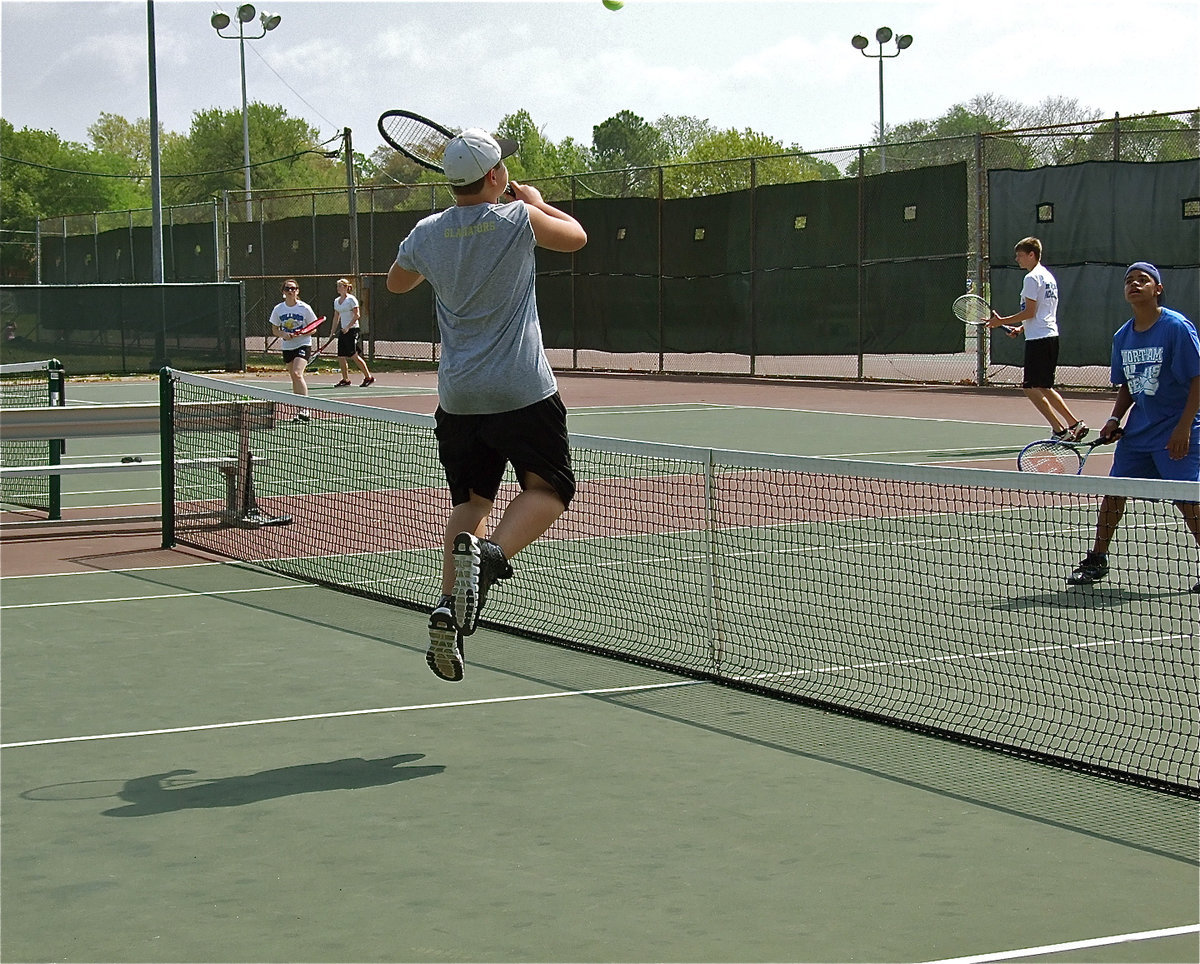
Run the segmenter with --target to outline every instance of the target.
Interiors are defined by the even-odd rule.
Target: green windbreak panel
[[[96,238],[96,282],[104,284],[130,282],[134,281],[134,268],[132,239],[130,229],[120,228],[109,231],[101,232]]]
[[[1112,336],[1132,314],[1124,299],[1123,280],[1125,266],[1095,265],[1049,266],[1058,283],[1060,294],[1058,321],[1060,336],[1059,366],[1110,366]],[[1193,320],[1200,316],[1200,293],[1195,268],[1161,269],[1164,286],[1163,304],[1180,311]],[[1003,314],[1011,314],[1021,306],[1020,291],[1024,272],[1015,267],[1005,266],[991,270],[993,305]],[[1023,362],[1023,340],[993,337],[991,358],[994,363],[1021,366]]]
[[[176,225],[169,231],[164,232],[164,279],[185,282],[209,282],[217,280],[218,258],[216,247],[217,241],[213,225],[209,223]]]
[[[723,352],[750,353],[753,338],[750,323],[750,270],[751,266],[750,195],[749,191],[699,198],[674,199],[663,204],[663,276],[662,347],[666,352]]]
[[[868,266],[864,271],[865,283],[862,351],[868,354],[955,354],[963,351],[965,339],[964,325],[952,314],[951,305],[954,297],[961,293],[967,267],[966,256],[919,263],[885,263]]]
[[[380,273],[380,277],[370,279],[370,287],[360,298],[368,307],[365,329],[376,342],[423,342],[431,344],[438,341],[432,287],[426,282],[410,292],[396,296],[387,290],[384,276],[394,262],[399,244],[420,220],[429,215],[428,211],[373,212],[368,218],[360,214],[360,234],[362,238],[360,256],[363,272]]]
[[[268,273],[294,277],[301,274],[313,274],[316,266],[313,218],[303,217],[267,222],[262,225],[263,242],[265,249],[269,254]]]
[[[244,334],[242,326],[242,289],[238,283],[204,284],[152,284],[4,286],[0,293],[18,321],[22,336],[20,355],[44,358],[53,355],[73,374],[155,372],[165,364],[185,364],[192,369],[238,370],[244,367]],[[5,353],[5,362],[26,361],[13,349]]]
[[[1200,164],[1192,160],[1155,163],[1098,162],[1029,171],[992,171],[989,175],[991,301],[1005,315],[1021,307],[1020,291],[1024,273],[1012,264],[1013,246],[1027,235],[1042,240],[1044,263],[1059,283],[1060,366],[1109,365],[1112,333],[1130,316],[1123,294],[1124,269],[1135,260],[1150,260],[1160,268],[1164,285],[1163,303],[1196,320],[1200,313],[1200,217],[1189,211],[1200,197]],[[992,361],[1002,364],[1021,365],[1024,351],[1019,340],[993,339]]]
[[[1183,202],[1200,197],[1200,164],[1195,159],[1160,163],[1094,162],[1024,171],[990,171],[988,176],[990,253],[993,266],[1011,265],[1014,244],[1027,235],[1042,239],[1047,266],[1083,263],[1108,264],[1122,269],[1134,260],[1148,260],[1161,267],[1197,267],[1200,256],[1200,217],[1186,213]]]
[[[757,318],[755,348],[759,355],[841,355],[858,353],[860,337],[856,296],[858,277],[857,266],[767,269],[756,278],[755,303]]]
[[[349,217],[343,213],[332,215],[320,215],[313,219],[313,229],[315,236],[315,256],[317,272],[335,278],[348,275],[351,270],[351,258],[350,225]]]
[[[856,264],[858,259],[858,211],[859,181],[852,179],[835,181],[815,181],[759,187],[756,193],[755,212],[755,263],[758,270],[789,269],[797,267],[819,267]]]
[[[77,235],[66,238],[62,246],[63,258],[62,276],[64,284],[98,284],[97,238],[92,235]]]
[[[868,262],[904,258],[926,258],[946,255],[965,254],[967,247],[967,205],[966,164],[955,164],[891,173],[864,179],[864,257]],[[963,279],[957,281],[957,294],[961,294]]]
[[[588,233],[588,244],[575,255],[576,282],[574,292],[574,344],[565,344],[567,316],[561,311],[568,306],[559,303],[549,306],[542,300],[548,287],[539,280],[539,307],[548,347],[573,347],[611,352],[658,352],[659,201],[645,198],[581,199],[571,205],[574,215]],[[539,276],[547,269],[539,249]]]

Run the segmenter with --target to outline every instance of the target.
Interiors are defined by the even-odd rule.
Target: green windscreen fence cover
[[[1013,246],[1024,237],[1035,236],[1043,242],[1043,262],[1059,283],[1060,366],[1110,365],[1112,334],[1131,316],[1122,291],[1125,268],[1134,261],[1150,261],[1160,268],[1164,285],[1163,303],[1180,311],[1195,322],[1200,314],[1200,165],[1194,160],[1153,163],[1097,162],[1028,171],[993,171],[988,174],[991,302],[1004,315],[1018,310],[1024,273],[1013,264]],[[1020,366],[1024,352],[1020,340],[993,338],[992,361]]]
[[[167,365],[194,369],[241,370],[245,364],[245,334],[243,328],[242,285],[236,283],[3,286],[0,290],[5,306],[5,318],[15,319],[19,339],[5,345],[3,362],[9,363],[55,357],[73,374],[128,373],[152,373]]]

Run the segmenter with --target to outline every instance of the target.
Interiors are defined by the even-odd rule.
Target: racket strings
[[[413,157],[440,168],[442,164],[447,138],[442,132],[412,117],[393,115],[389,115],[384,123],[385,132],[396,147]]]
[[[982,323],[991,317],[991,308],[984,299],[976,295],[963,295],[956,299],[953,305],[953,310],[956,316],[964,322],[974,324]]]
[[[1075,449],[1063,444],[1048,441],[1030,445],[1020,454],[1018,467],[1023,471],[1029,471],[1041,473],[1074,475],[1079,473],[1084,461]]]

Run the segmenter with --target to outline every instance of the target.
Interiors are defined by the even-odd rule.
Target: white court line
[[[40,573],[0,576],[0,581],[7,581],[27,579],[37,579],[82,576],[115,575],[143,572],[156,572],[166,569],[170,570],[217,566],[235,566],[240,564],[216,561],[167,566],[158,566],[136,567],[109,570],[101,569],[51,573]]]
[[[165,735],[284,723],[386,714],[420,710],[526,702],[566,697],[623,694],[706,684],[704,680],[679,680],[669,682],[617,687],[550,692],[516,696],[342,711],[199,725],[16,742],[0,744],[0,750],[48,745],[112,740],[132,737]]]
[[[1028,948],[926,962],[924,964],[986,964],[992,962],[1005,961],[1046,954],[1077,950],[1194,933],[1200,933],[1200,924],[1191,924],[1182,926],[1096,938]]]
[[[310,583],[297,583],[285,585],[199,592],[185,592],[91,599],[5,605],[0,605],[0,610],[14,610],[114,603],[136,602],[165,599],[182,598],[220,597],[229,595],[313,588]]]

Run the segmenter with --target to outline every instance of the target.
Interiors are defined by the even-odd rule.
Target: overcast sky
[[[374,123],[385,108],[408,108],[455,127],[495,127],[505,114],[526,108],[547,137],[591,143],[592,127],[625,108],[651,122],[664,114],[698,115],[719,127],[755,130],[811,150],[870,142],[878,119],[878,61],[865,59],[849,42],[856,32],[872,37],[880,25],[915,37],[911,47],[884,65],[886,123],[931,119],[978,94],[995,93],[1032,106],[1050,95],[1071,98],[1106,115],[1186,110],[1200,105],[1200,75],[1195,56],[1200,4],[1188,2],[1091,0],[864,2],[840,0],[627,0],[624,10],[610,13],[599,0],[456,2],[268,0],[256,7],[282,15],[280,27],[245,48],[249,100],[281,105],[330,137],[350,126],[356,150],[369,154],[380,142]],[[0,4],[0,114],[14,126],[53,130],[65,139],[87,143],[87,128],[103,111],[133,119],[149,116],[147,5],[143,0],[76,2],[3,0]],[[208,21],[215,8],[234,15],[237,3],[155,0],[159,119],[168,131],[187,132],[193,112],[214,107],[241,108],[237,43],[219,38]]]

